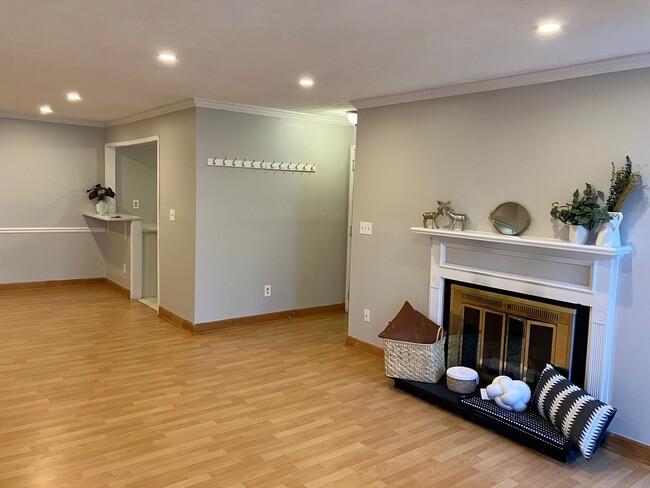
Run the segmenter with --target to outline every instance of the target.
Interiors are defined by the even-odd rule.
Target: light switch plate
[[[169,220],[171,221],[175,221],[176,219],[175,209],[170,209],[169,214]]]
[[[370,222],[360,222],[360,234],[367,235],[372,235],[372,223]]]

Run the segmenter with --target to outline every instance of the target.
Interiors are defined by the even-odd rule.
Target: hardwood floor
[[[0,487],[261,487],[500,487],[650,487],[650,467],[601,449],[590,464],[581,460],[567,467],[399,391],[383,376],[383,362],[345,347],[346,317],[342,314],[294,319],[267,325],[193,336],[157,317],[154,311],[138,301],[129,301],[105,285],[0,292]]]

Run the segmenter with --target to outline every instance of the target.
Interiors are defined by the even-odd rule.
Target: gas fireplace
[[[445,284],[445,304],[444,325],[448,333],[447,367],[462,365],[477,370],[482,383],[488,383],[501,374],[522,380],[533,386],[547,363],[552,363],[561,369],[576,383],[582,386],[584,382],[585,358],[588,330],[588,309],[579,305],[560,302],[478,286],[447,280]]]

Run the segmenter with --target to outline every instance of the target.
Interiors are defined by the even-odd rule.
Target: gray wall
[[[435,209],[435,199],[450,199],[455,210],[469,215],[469,229],[490,231],[487,214],[500,202],[514,200],[526,206],[534,218],[527,235],[565,238],[565,230],[553,225],[549,216],[551,201],[568,201],[573,190],[589,182],[606,191],[609,185],[610,160],[620,164],[628,153],[640,165],[646,182],[650,180],[647,163],[650,159],[650,70],[646,69],[518,88],[362,110],[359,115],[355,185],[349,335],[381,346],[377,335],[406,299],[426,314],[430,239],[410,233],[410,226],[420,226],[422,211]],[[623,259],[618,301],[619,309],[614,362],[613,404],[619,408],[612,430],[650,445],[650,412],[642,400],[650,388],[647,347],[650,342],[650,328],[647,323],[647,295],[650,284],[650,216],[646,196],[640,190],[624,205],[623,240],[634,248],[633,254]],[[359,221],[373,221],[374,236],[359,236]],[[371,324],[362,322],[362,309],[371,308]]]
[[[158,232],[160,251],[160,291],[159,302],[161,306],[190,321],[194,321],[195,252],[196,220],[196,176],[195,109],[187,109],[153,118],[105,129],[107,142],[127,141],[156,135],[160,137],[159,155],[160,187],[159,192],[161,217]],[[172,208],[176,210],[176,222],[169,221],[169,212]]]
[[[346,249],[347,189],[349,153],[353,132],[352,126],[337,126],[209,109],[197,109],[197,228],[196,323],[285,310],[344,302]],[[226,157],[317,163],[316,174],[300,174],[207,167],[207,157]],[[272,284],[272,297],[263,298],[264,284]]]
[[[119,147],[115,151],[116,167],[116,210],[119,212],[142,217],[144,223],[157,223],[157,143],[149,143],[143,145]],[[140,209],[133,209],[133,200],[139,200]]]
[[[103,157],[104,129],[79,126],[4,118],[0,119],[0,283],[7,283],[104,277],[104,262],[102,254],[105,238],[103,232],[91,233],[87,230],[89,225],[100,231],[104,228],[82,218],[82,212],[92,210],[93,206],[87,197],[86,190],[103,179]],[[63,228],[85,228],[66,233]],[[33,228],[41,228],[37,233]]]

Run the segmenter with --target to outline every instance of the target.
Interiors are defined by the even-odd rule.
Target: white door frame
[[[349,182],[348,207],[348,213],[347,244],[346,280],[345,299],[345,311],[349,312],[350,283],[351,253],[352,230],[353,216],[354,177],[356,153],[356,145],[352,145],[350,148]]]
[[[116,189],[116,149],[120,147],[141,145],[153,142],[156,142],[156,157],[157,179],[156,185],[157,219],[157,287],[158,303],[160,303],[160,249],[159,228],[160,188],[160,137],[157,135],[143,138],[125,141],[114,142],[105,144],[105,152],[104,156],[105,170],[105,185]],[[138,299],[142,298],[142,230],[140,221],[132,221],[131,226],[130,265],[130,299]]]

